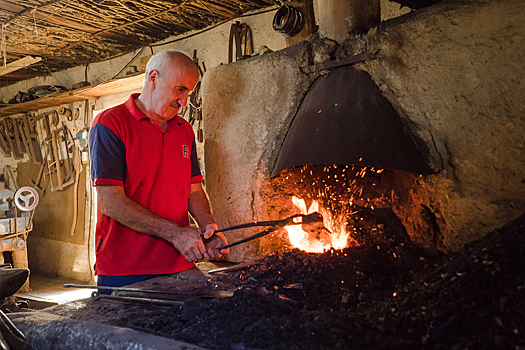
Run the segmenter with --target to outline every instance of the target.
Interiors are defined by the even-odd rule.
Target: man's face
[[[153,81],[153,87],[152,94],[155,116],[158,121],[168,121],[175,117],[181,107],[186,106],[188,95],[194,88],[198,81],[198,74],[197,70],[190,67],[184,69],[180,67],[175,67],[160,73],[157,71],[151,72],[154,74]]]

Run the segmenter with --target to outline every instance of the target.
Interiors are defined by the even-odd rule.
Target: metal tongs
[[[292,225],[305,224],[317,222],[323,222],[323,217],[319,212],[315,212],[310,214],[297,214],[281,220],[266,221],[262,221],[243,224],[238,225],[229,227],[215,231],[216,232],[221,232],[251,227],[264,226],[271,226],[271,227],[263,231],[243,239],[224,246],[217,249],[221,250],[232,247],[240,244],[245,243],[264,236],[269,234],[285,226]]]

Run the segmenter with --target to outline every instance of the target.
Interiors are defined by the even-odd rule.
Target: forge
[[[219,229],[252,222],[281,220],[297,214],[322,213],[322,225],[303,227],[295,224],[235,247],[212,269],[199,262],[196,270],[138,283],[132,287],[194,294],[172,306],[124,303],[108,300],[86,300],[46,309],[46,320],[24,313],[13,318],[15,325],[29,330],[28,338],[55,345],[58,338],[45,333],[53,327],[63,343],[80,337],[87,342],[124,342],[112,336],[135,330],[130,337],[168,348],[199,348],[228,350],[265,349],[525,349],[525,172],[523,136],[525,132],[523,87],[525,64],[514,57],[523,55],[522,23],[525,19],[525,2],[472,0],[462,2],[446,1],[386,22],[364,33],[355,31],[339,42],[316,36],[283,50],[208,69],[202,82],[205,184]],[[258,226],[225,232],[230,242],[241,240],[263,230]],[[92,322],[112,328],[91,328]]]
[[[330,170],[352,169],[354,175],[364,171],[367,175],[358,177],[353,185],[365,192],[380,192],[383,207],[389,207],[401,221],[412,241],[420,247],[443,252],[458,252],[466,245],[518,217],[525,209],[525,167],[522,160],[523,104],[518,97],[520,85],[512,85],[514,70],[509,68],[501,52],[513,52],[505,39],[516,27],[515,16],[510,16],[505,23],[486,23],[491,13],[515,12],[517,4],[473,1],[463,5],[443,3],[383,24],[366,34],[352,33],[343,44],[323,38],[314,38],[281,51],[214,68],[207,73],[202,82],[206,186],[220,227],[259,220],[274,220],[300,212],[291,199],[296,196],[307,201],[321,200],[338,211],[352,203],[357,211],[371,197],[350,191],[345,198],[339,196],[340,188],[326,186]],[[233,249],[228,259],[242,261],[278,250],[288,244],[276,235]],[[480,31],[467,36],[460,34],[474,23],[479,23]],[[248,230],[244,232],[232,232],[228,238],[236,240],[252,233]],[[482,62],[476,59],[480,46],[486,59]],[[337,196],[345,204],[330,203],[331,196]],[[373,173],[374,182],[366,178]]]

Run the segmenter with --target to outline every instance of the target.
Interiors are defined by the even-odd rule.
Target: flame
[[[349,233],[346,232],[345,224],[346,220],[346,213],[335,216],[328,210],[320,205],[318,201],[314,200],[308,209],[304,199],[293,196],[292,201],[295,206],[300,209],[301,213],[306,215],[315,212],[319,212],[323,217],[323,221],[324,227],[330,231],[318,239],[309,236],[307,232],[303,230],[301,225],[291,225],[285,227],[288,232],[288,237],[292,245],[307,252],[317,253],[321,253],[332,248],[337,249],[342,249],[348,246]]]

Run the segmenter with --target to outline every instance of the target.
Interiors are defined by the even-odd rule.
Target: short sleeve
[[[96,124],[91,127],[89,138],[89,146],[91,165],[91,177],[93,186],[104,184],[123,186],[126,174],[126,150],[123,142],[111,129],[106,126],[100,124]]]

